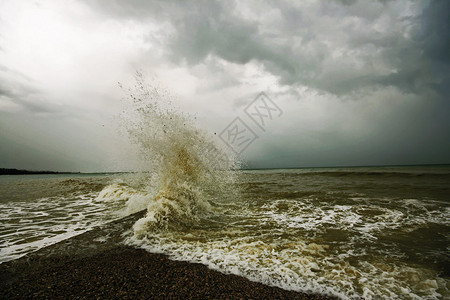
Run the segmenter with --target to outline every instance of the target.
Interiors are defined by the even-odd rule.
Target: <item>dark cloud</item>
[[[26,161],[30,165],[57,150],[61,164],[73,168],[72,159],[85,160],[84,167],[88,168],[89,157],[103,157],[103,149],[91,150],[91,145],[98,143],[98,135],[86,138],[82,130],[93,131],[88,120],[96,123],[99,116],[105,117],[107,108],[114,105],[107,99],[116,99],[115,90],[108,84],[122,81],[123,74],[134,68],[142,68],[166,79],[182,92],[183,101],[194,103],[201,114],[210,111],[211,126],[221,126],[234,118],[261,89],[273,88],[273,97],[285,102],[283,120],[290,125],[272,134],[268,130],[266,143],[261,136],[260,147],[247,153],[254,166],[281,166],[450,162],[450,68],[449,23],[450,1],[440,0],[425,2],[409,0],[387,1],[338,0],[320,1],[248,1],[83,0],[72,3],[74,10],[49,2],[36,10],[24,2],[22,6],[12,6],[1,17],[9,20],[0,32],[0,124],[0,163]],[[35,32],[46,32],[45,28],[60,28],[50,35],[30,40]],[[22,13],[21,7],[30,19],[20,24],[16,17]],[[66,153],[84,153],[79,158],[65,157]],[[16,151],[23,144],[23,155],[15,157]],[[97,124],[99,137],[103,134],[103,126]],[[121,61],[127,66],[111,67]],[[98,25],[102,30],[88,31]],[[297,115],[288,116],[290,111],[296,111]],[[103,62],[103,57],[114,57]]]
[[[450,1],[430,1],[428,5],[424,9],[421,15],[416,18],[412,18],[407,21],[412,30],[410,39],[399,37],[387,40],[388,47],[384,46],[384,54],[385,60],[390,62],[396,69],[396,71],[386,76],[379,78],[378,82],[384,85],[393,85],[407,92],[415,93],[432,92],[436,93],[442,97],[448,97],[450,91],[448,87],[450,83],[450,36],[449,32],[450,28],[449,19]]]
[[[250,18],[238,13],[241,4],[215,1],[182,2],[172,1],[108,1],[108,5],[101,5],[102,1],[97,1],[97,7],[105,10],[114,17],[165,20],[174,30],[166,46],[172,62],[184,62],[193,65],[203,62],[210,54],[234,63],[243,64],[253,61],[263,64],[266,70],[278,77],[281,84],[302,85],[337,95],[345,95],[361,89],[388,86],[394,86],[408,93],[418,93],[424,90],[434,90],[442,94],[445,90],[449,72],[448,12],[450,3],[444,0],[430,2],[420,15],[405,17],[401,15],[407,8],[408,2],[395,6],[389,1],[368,2],[356,1],[342,1],[318,2],[310,8],[298,7],[295,3],[284,1],[268,1],[260,3],[260,7],[248,7],[260,18]],[[272,19],[264,19],[265,12],[278,16]],[[379,26],[389,26],[387,32],[380,32]],[[416,31],[410,35],[406,32],[412,29]]]
[[[358,125],[376,128],[366,137],[356,137],[347,140],[340,132],[331,130],[317,133],[316,139],[324,142],[309,152],[310,165],[350,164],[365,164],[414,163],[414,156],[418,162],[427,163],[427,157],[433,157],[437,159],[429,162],[449,161],[450,141],[449,68],[450,53],[449,44],[449,23],[450,1],[440,0],[427,2],[423,8],[415,1],[377,1],[337,0],[302,4],[292,1],[233,2],[221,1],[178,2],[174,1],[113,1],[113,5],[101,5],[102,1],[97,1],[97,8],[114,17],[138,19],[142,22],[150,21],[167,22],[168,38],[165,45],[166,55],[176,66],[183,65],[190,67],[204,63],[212,56],[241,65],[254,62],[278,78],[279,84],[294,87],[303,86],[323,94],[331,94],[338,98],[363,99],[379,90],[391,91],[392,87],[400,93],[390,92],[393,97],[398,97],[399,93],[407,95],[403,106],[384,123],[362,123]],[[274,166],[282,161],[273,157],[285,157],[287,166],[295,160],[296,153],[307,148],[300,139],[279,137],[278,145],[293,143],[292,147],[270,150],[273,144],[265,145],[266,153],[261,155]],[[335,144],[333,155],[317,150],[329,148]],[[389,111],[388,102],[384,102],[385,108],[377,112],[382,115]],[[342,137],[336,141],[329,136]],[[300,159],[296,165],[304,164]],[[235,104],[239,106],[239,98]]]
[[[438,0],[434,1],[430,1],[429,5],[424,10],[422,16],[422,29],[417,38],[420,39],[426,56],[434,61],[444,63],[448,65],[450,61],[450,2],[445,0]]]
[[[431,1],[428,6],[424,10],[422,17],[423,30],[420,33],[418,38],[420,42],[425,56],[428,61],[429,72],[432,73],[435,78],[432,83],[437,92],[441,94],[443,97],[448,98],[450,94],[450,2],[443,0],[438,0],[434,1]]]
[[[437,164],[450,162],[450,106],[441,99],[425,99],[405,97],[401,100],[394,99],[378,94],[375,99],[379,98],[380,105],[372,106],[377,102],[368,103],[361,100],[360,105],[367,107],[365,114],[360,107],[354,108],[355,102],[347,101],[340,104],[344,112],[337,111],[335,106],[330,105],[331,114],[328,120],[318,119],[319,123],[329,121],[334,116],[338,122],[331,122],[322,126],[314,124],[310,121],[296,124],[291,119],[296,118],[305,118],[301,110],[289,116],[290,111],[286,110],[284,115],[276,121],[294,125],[273,133],[270,129],[245,152],[249,167],[257,168],[272,167],[331,166],[373,165],[392,165]],[[358,116],[362,119],[355,121]],[[337,117],[332,115],[342,115]]]

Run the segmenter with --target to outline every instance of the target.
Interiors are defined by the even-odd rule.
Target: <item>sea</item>
[[[118,120],[131,148],[124,154],[125,163],[137,162],[130,173],[28,175],[0,176],[0,262],[12,261],[32,252],[43,253],[51,247],[70,256],[80,240],[95,248],[120,243],[168,255],[171,259],[200,263],[220,272],[239,275],[255,281],[289,290],[330,295],[345,299],[450,299],[450,166],[360,167],[245,170],[245,163],[214,135],[201,127],[193,116],[179,109],[161,88],[146,85],[142,76],[137,76],[136,86],[129,90],[128,105]],[[113,223],[106,232],[96,229]],[[56,248],[61,241],[70,246]],[[76,239],[81,236],[93,238]]]
[[[170,179],[156,172],[95,174],[0,175],[0,262],[7,262],[114,221],[118,224],[126,217],[145,210],[144,216],[131,225],[125,222],[114,230],[121,231],[121,243],[168,255],[173,259],[205,264],[212,269],[228,274],[236,274],[255,281],[289,290],[333,295],[343,299],[449,299],[450,261],[450,166],[408,166],[400,167],[307,168],[297,169],[243,170],[228,170],[203,187],[204,182],[179,180],[179,174]],[[108,235],[100,237],[102,243],[109,243]],[[174,174],[171,169],[163,174]]]

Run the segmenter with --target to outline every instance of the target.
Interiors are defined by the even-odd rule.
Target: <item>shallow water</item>
[[[294,290],[330,294],[345,298],[445,298],[450,296],[448,291],[449,275],[450,206],[449,197],[450,167],[400,167],[396,168],[336,168],[242,171],[238,172],[231,188],[235,193],[216,192],[213,186],[205,186],[203,191],[197,191],[207,205],[190,205],[175,199],[160,201],[154,200],[159,191],[149,175],[118,174],[114,175],[80,176],[59,175],[0,177],[0,235],[0,261],[12,260],[27,253],[143,209],[156,211],[157,220],[167,226],[157,227],[148,222],[148,214],[131,228],[124,224],[119,230],[123,231],[124,242],[156,252],[163,252],[175,259],[199,262],[226,273],[238,274],[253,280]],[[170,208],[189,207],[194,217],[185,222],[170,210],[165,210],[170,200]],[[101,243],[109,243],[106,235]]]
[[[83,175],[27,175],[15,176],[0,176],[0,262],[11,260],[33,251],[87,231],[102,223],[118,218],[115,212],[116,206],[107,206],[101,202],[95,201],[97,195],[109,180],[108,176],[103,175],[94,177]]]

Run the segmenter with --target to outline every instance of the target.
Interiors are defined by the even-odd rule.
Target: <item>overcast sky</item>
[[[56,1],[0,1],[0,167],[50,170],[95,171],[123,170],[132,165],[125,146],[121,145],[114,122],[123,107],[123,92],[116,83],[132,84],[135,71],[139,70],[168,88],[181,108],[196,115],[200,126],[207,131],[220,133],[237,116],[259,136],[241,155],[249,167],[287,167],[450,163],[450,58],[449,23],[450,1],[365,1],[359,0],[287,1],[178,1],[114,0]],[[282,111],[261,130],[243,111],[260,92],[265,92]]]

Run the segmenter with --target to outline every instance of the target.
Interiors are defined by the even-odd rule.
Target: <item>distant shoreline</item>
[[[48,171],[36,171],[24,170],[14,169],[4,168],[0,168],[0,175],[26,175],[45,174],[80,174],[80,172],[66,172]]]

